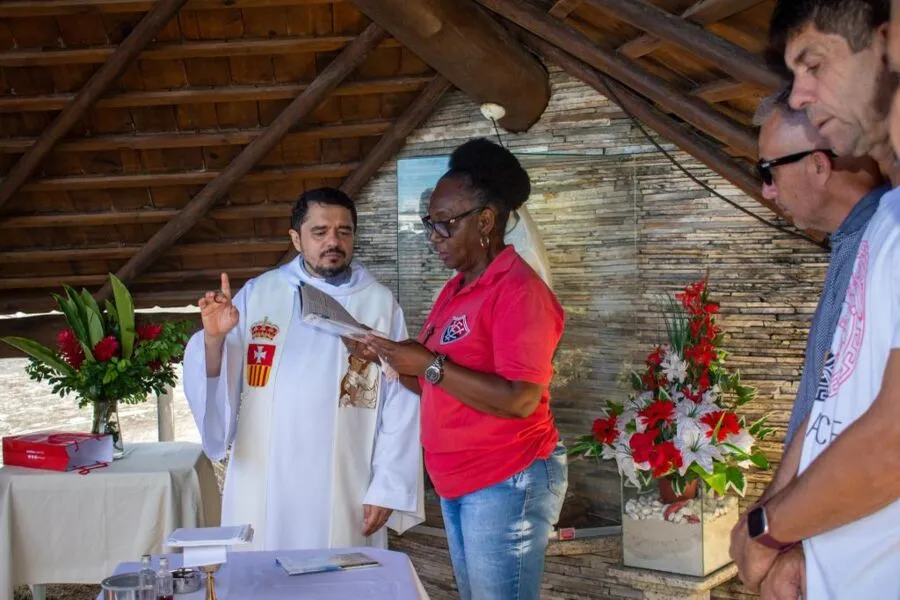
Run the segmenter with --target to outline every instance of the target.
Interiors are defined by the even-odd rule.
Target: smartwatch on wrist
[[[440,354],[436,354],[434,360],[426,369],[423,376],[427,382],[433,385],[437,385],[443,378],[444,373],[443,366],[446,359],[446,355]]]
[[[747,524],[749,537],[753,540],[770,548],[781,551],[795,545],[791,542],[781,542],[770,535],[769,530],[769,524],[764,504],[756,507],[748,513]]]

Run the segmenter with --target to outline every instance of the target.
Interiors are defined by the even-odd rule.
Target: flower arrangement
[[[721,348],[723,335],[716,321],[718,305],[708,300],[707,280],[703,278],[667,300],[664,314],[669,343],[655,347],[647,357],[644,371],[629,376],[633,392],[624,403],[607,402],[602,416],[594,421],[591,435],[580,438],[570,452],[616,460],[619,471],[629,484],[644,489],[654,480],[668,480],[678,497],[699,478],[721,496],[731,490],[743,497],[746,489],[744,471],[752,465],[767,470],[768,462],[756,443],[771,433],[763,418],[749,425],[737,410],[755,398],[755,389],[741,383],[740,373],[730,373],[725,367],[726,354]]]
[[[32,359],[25,369],[31,379],[41,382],[46,380],[61,397],[71,394],[77,395],[80,408],[92,403],[96,406],[93,433],[111,433],[118,443],[118,430],[108,430],[109,423],[97,418],[97,405],[112,405],[113,412],[117,402],[132,404],[144,402],[150,393],[161,394],[176,382],[175,365],[181,360],[188,337],[189,321],[174,323],[136,325],[132,297],[123,283],[110,274],[114,302],[106,301],[103,311],[87,290],[77,291],[64,285],[65,295],[53,296],[68,325],[57,335],[57,349],[53,350],[36,341],[18,337],[6,337],[1,340],[27,354]]]

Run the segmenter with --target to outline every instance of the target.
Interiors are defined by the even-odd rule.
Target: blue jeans
[[[567,486],[566,448],[559,444],[549,458],[536,460],[528,467],[505,481],[452,500],[441,498],[442,511],[456,581],[461,600],[539,600],[545,553],[552,528],[558,520]]]

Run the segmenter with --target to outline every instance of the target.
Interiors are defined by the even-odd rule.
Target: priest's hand
[[[396,371],[401,375],[421,377],[434,360],[435,355],[423,345],[413,339],[408,339],[402,342],[396,342],[375,336],[367,336],[363,341],[369,348],[385,361]]]
[[[201,312],[201,319],[205,335],[208,340],[221,340],[239,323],[239,312],[232,302],[232,297],[229,279],[226,273],[221,273],[220,291],[209,291],[197,302]]]
[[[369,537],[381,529],[386,523],[393,511],[390,509],[372,505],[364,505],[364,513],[363,536]]]

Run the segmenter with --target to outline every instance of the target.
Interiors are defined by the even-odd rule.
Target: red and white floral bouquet
[[[755,389],[742,384],[739,373],[729,373],[725,366],[726,353],[720,348],[723,336],[715,321],[719,306],[708,299],[707,280],[702,279],[666,301],[665,315],[668,343],[656,347],[646,358],[646,367],[641,373],[631,373],[632,395],[623,403],[607,402],[602,416],[594,421],[591,435],[580,438],[570,452],[616,460],[620,474],[632,485],[641,489],[648,487],[653,480],[669,480],[676,497],[700,478],[714,491],[723,496],[730,489],[743,497],[746,489],[745,470],[753,465],[766,470],[769,463],[756,444],[772,431],[765,424],[765,417],[749,425],[737,410],[755,397]]]

